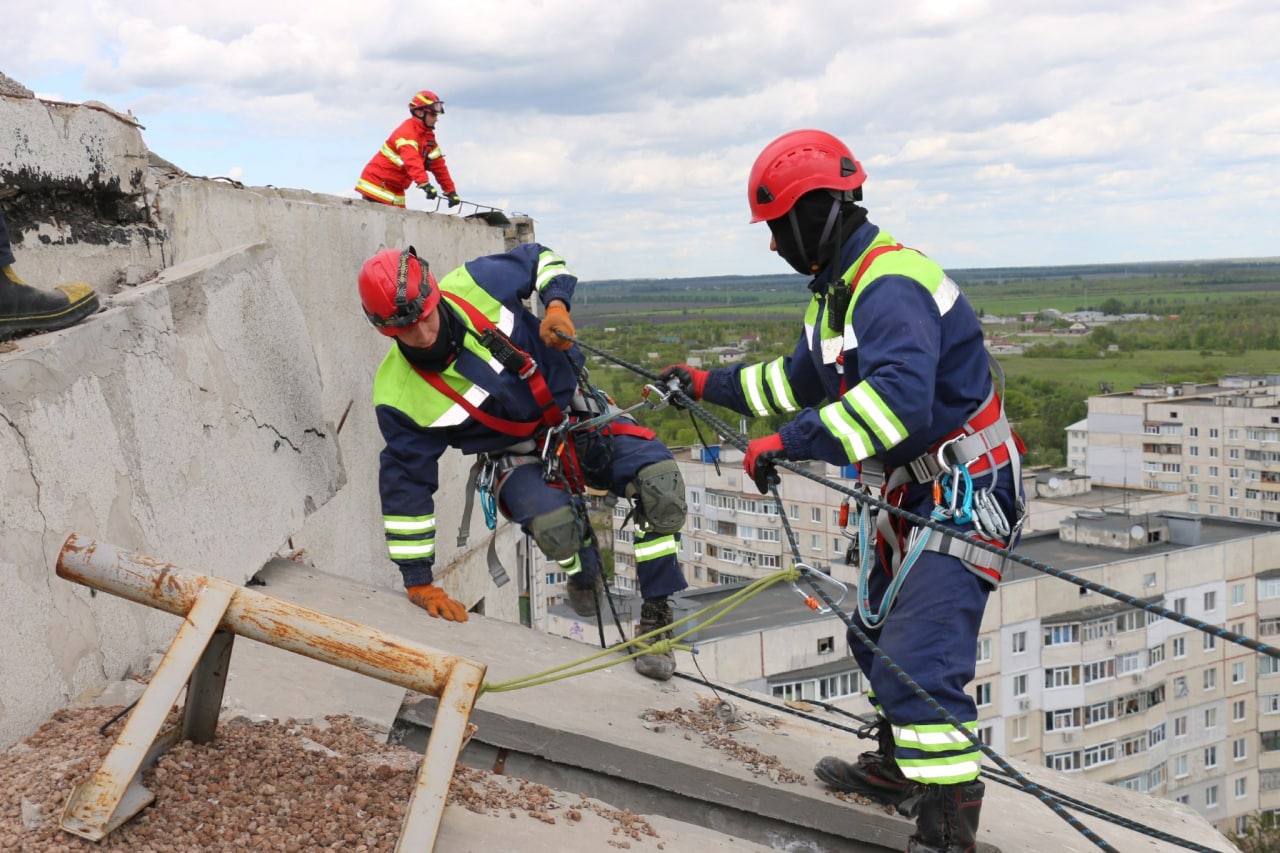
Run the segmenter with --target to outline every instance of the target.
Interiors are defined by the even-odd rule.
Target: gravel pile
[[[347,717],[330,717],[327,726],[235,720],[220,722],[212,744],[181,743],[165,754],[154,768],[143,773],[143,784],[157,797],[151,806],[95,844],[60,830],[57,822],[73,788],[97,770],[119,733],[121,722],[100,731],[123,707],[64,709],[32,735],[0,754],[0,851],[66,851],[129,850],[141,853],[224,850],[285,851],[292,853],[315,850],[394,851],[421,755],[406,748],[381,742]],[[572,825],[588,810],[614,824],[615,847],[630,847],[628,839],[657,841],[657,834],[642,816],[525,781],[458,766],[451,785],[449,803],[474,812]]]

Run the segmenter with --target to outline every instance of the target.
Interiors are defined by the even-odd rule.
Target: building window
[[[1045,687],[1050,689],[1060,687],[1079,685],[1081,681],[1080,666],[1049,668],[1045,670]]]
[[[1232,663],[1232,684],[1242,684],[1246,679],[1247,675],[1245,662],[1241,661]]]
[[[1210,785],[1205,792],[1205,803],[1206,807],[1212,807],[1218,804],[1218,785]]]
[[[1044,632],[1044,646],[1079,643],[1079,624],[1046,626]]]
[[[991,652],[991,642],[990,638],[982,638],[977,641],[977,651],[976,662],[980,663],[992,661]]]
[[[1012,654],[1021,654],[1027,651],[1027,631],[1016,631],[1011,636],[1011,648]]]
[[[1185,737],[1187,734],[1187,718],[1184,714],[1174,718],[1174,737]]]
[[[1239,606],[1245,604],[1245,585],[1241,583],[1231,585],[1231,602],[1232,606]]]
[[[1213,651],[1216,647],[1216,635],[1205,633],[1203,636],[1203,651]]]
[[[815,523],[819,523],[822,521],[821,514],[821,508],[817,506],[813,506],[811,509],[811,521]]]
[[[1012,683],[1012,692],[1014,697],[1026,696],[1028,689],[1028,678],[1026,674],[1021,674],[1014,677]]]
[[[1241,777],[1234,780],[1234,788],[1235,796],[1237,799],[1245,797],[1247,793],[1247,781],[1246,777]]]
[[[1180,615],[1186,615],[1186,598],[1184,597],[1174,598],[1173,605],[1174,612]]]
[[[1012,719],[1012,730],[1013,728],[1012,739],[1015,741],[1025,741],[1028,737],[1027,716],[1020,716]]]
[[[1204,610],[1207,614],[1216,610],[1216,591],[1204,592],[1203,600],[1204,604]]]
[[[1215,728],[1217,724],[1216,721],[1216,708],[1209,708],[1204,710],[1204,727],[1206,730]]]
[[[1233,709],[1232,718],[1233,722],[1240,722],[1245,719],[1246,707],[1245,700],[1238,700],[1233,703]]]
[[[1233,741],[1233,761],[1239,761],[1247,759],[1247,740],[1244,738],[1240,738]]]
[[[991,698],[992,692],[990,683],[981,683],[976,685],[975,690],[975,702],[980,707],[991,705]]]
[[[834,637],[826,637],[824,638],[820,638],[817,642],[817,653],[820,655],[830,654],[834,652]]]
[[[1189,775],[1189,765],[1188,756],[1184,754],[1175,757],[1173,760],[1173,777],[1176,779],[1184,778]]]
[[[1173,655],[1174,659],[1178,659],[1186,657],[1186,637],[1174,637],[1172,643]]]
[[[1218,762],[1217,757],[1217,746],[1210,746],[1205,749],[1203,754],[1204,760],[1204,768],[1209,769],[1217,767]]]

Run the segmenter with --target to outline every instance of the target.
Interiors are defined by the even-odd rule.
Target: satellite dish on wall
[[[1146,535],[1145,529],[1140,525],[1135,525],[1130,528],[1129,533],[1131,539],[1135,541],[1140,541],[1144,539]]]
[[[1057,489],[1061,487],[1062,481],[1057,477],[1051,477],[1047,483],[1050,489]]]

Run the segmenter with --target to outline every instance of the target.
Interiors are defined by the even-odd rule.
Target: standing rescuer
[[[460,204],[461,200],[435,136],[437,118],[444,113],[444,103],[433,91],[423,90],[415,94],[409,103],[410,116],[395,129],[365,167],[354,189],[368,200],[401,207],[406,207],[405,192],[414,183],[424,191],[428,200],[436,200],[438,193],[427,173],[435,177],[451,208]]]
[[[938,265],[870,223],[861,202],[865,171],[842,141],[820,130],[798,130],[783,135],[764,148],[751,170],[748,193],[753,222],[768,222],[772,249],[800,273],[812,276],[803,333],[793,354],[770,362],[704,371],[678,364],[664,370],[662,382],[678,381],[686,394],[753,416],[793,415],[775,434],[749,442],[743,466],[763,494],[777,481],[777,461],[818,459],[840,465],[859,463],[863,487],[879,487],[882,501],[1003,547],[1015,544],[1022,514],[1019,478],[1021,444],[1010,429],[994,386],[979,321],[964,295]],[[965,688],[975,674],[978,633],[989,592],[1001,579],[1002,559],[982,549],[879,512],[875,546],[862,542],[860,628],[937,702],[971,731],[976,727],[976,704]],[[979,779],[981,751],[872,654],[850,629],[847,640],[870,686],[868,697],[879,714],[877,749],[851,763],[830,755],[816,764],[815,775],[835,790],[855,792],[895,806],[918,825],[907,848],[914,853],[972,853],[985,786]]]
[[[575,334],[568,310],[577,281],[558,254],[529,242],[504,253],[476,258],[437,281],[413,249],[380,251],[365,262],[359,274],[359,290],[365,318],[380,332],[395,339],[375,378],[373,398],[385,446],[380,457],[380,491],[388,555],[399,565],[409,598],[432,615],[459,622],[468,621],[466,609],[433,584],[439,458],[449,446],[478,456],[475,481],[487,490],[496,511],[518,524],[567,575],[569,604],[580,617],[596,616],[602,580],[599,550],[587,517],[584,495],[587,486],[630,499],[634,510],[636,574],[642,599],[639,633],[658,632],[674,621],[669,597],[687,585],[676,555],[686,512],[684,484],[673,454],[650,431],[624,416],[577,431],[566,427],[602,416],[605,405],[588,397],[581,351],[563,336]],[[666,681],[676,669],[670,650],[643,654],[635,659],[635,670],[647,677]],[[546,311],[541,323],[523,302],[536,292]]]

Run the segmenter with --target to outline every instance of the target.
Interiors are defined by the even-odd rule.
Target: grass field
[[[1238,355],[1215,354],[1206,356],[1194,351],[1178,350],[1149,350],[1122,354],[1104,359],[1028,358],[1024,356],[1001,356],[999,360],[1007,376],[1048,380],[1079,386],[1097,394],[1100,382],[1108,382],[1115,391],[1127,391],[1140,384],[1155,382],[1177,383],[1183,381],[1212,382],[1228,374],[1243,373],[1259,374],[1280,372],[1280,358],[1275,352],[1253,351]]]

